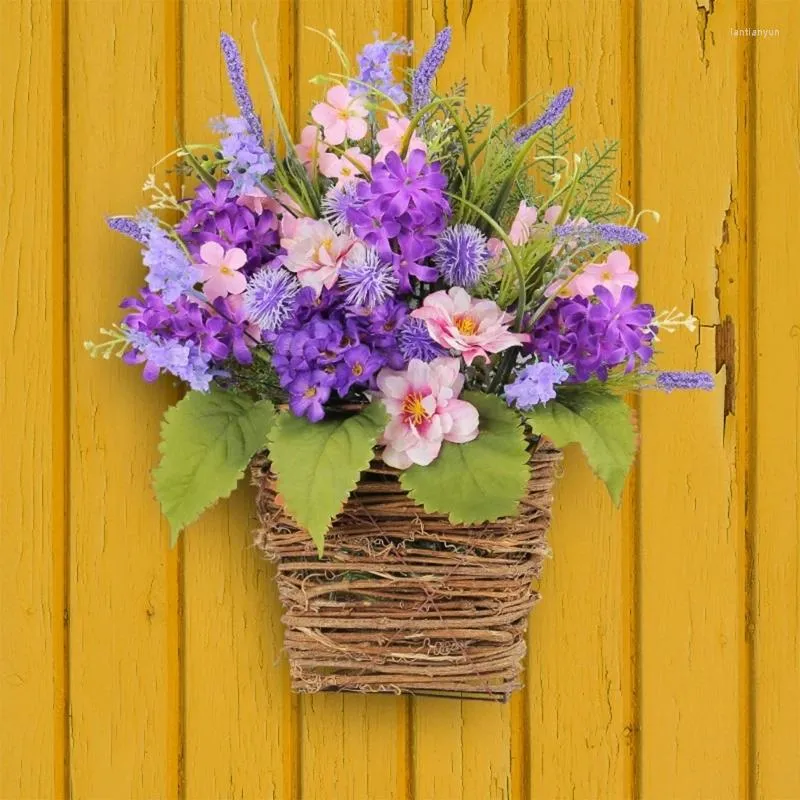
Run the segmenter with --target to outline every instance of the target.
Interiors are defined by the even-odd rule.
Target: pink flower
[[[237,204],[246,207],[254,213],[260,215],[267,209],[271,197],[258,187],[253,187],[250,191],[241,195],[237,199]]]
[[[452,358],[438,358],[428,363],[413,358],[404,372],[384,369],[377,375],[377,384],[390,419],[381,442],[386,445],[383,455],[384,463],[399,469],[405,469],[413,464],[428,465],[438,456],[443,442],[465,443],[477,438],[479,418],[477,409],[470,403],[457,399],[463,387],[464,377],[459,371],[459,360]]]
[[[356,180],[361,174],[368,175],[373,162],[369,157],[361,152],[359,148],[355,147],[346,150],[342,158],[333,153],[323,153],[319,159],[319,171],[328,178],[337,178],[337,187]],[[357,168],[354,162],[360,165]]]
[[[336,85],[329,89],[326,96],[327,102],[318,103],[313,108],[311,114],[313,120],[323,127],[325,140],[332,145],[340,145],[347,139],[355,141],[362,139],[366,135],[368,128],[365,119],[369,114],[362,98],[351,96],[344,85]]]
[[[304,218],[293,220],[289,226],[285,217],[281,228],[285,234],[291,230],[291,237],[281,239],[281,247],[287,251],[283,264],[289,270],[295,273],[302,286],[312,286],[318,295],[323,287],[330,288],[334,285],[343,262],[355,242],[350,237],[337,235],[329,224],[323,220]]]
[[[520,202],[519,208],[511,227],[509,234],[509,238],[514,245],[523,245],[529,240],[531,233],[531,227],[537,222],[538,216],[538,212],[536,208],[532,206],[528,207],[525,199]]]
[[[303,164],[307,166],[308,171],[312,171],[312,165],[318,161],[321,154],[327,151],[327,147],[322,140],[319,128],[315,125],[308,125],[301,130],[300,143],[295,146],[296,152],[298,157]]]
[[[409,119],[405,117],[398,117],[393,114],[387,114],[387,127],[379,131],[376,136],[378,142],[381,148],[376,157],[376,162],[383,162],[388,152],[395,152],[399,154],[404,137],[410,123]],[[408,154],[418,149],[427,154],[427,147],[424,141],[413,133],[409,141]]]
[[[447,291],[438,291],[425,298],[422,306],[412,312],[411,316],[425,321],[430,336],[443,347],[458,351],[469,366],[476,357],[482,357],[488,362],[490,353],[496,353],[529,341],[529,334],[516,334],[509,331],[508,326],[513,317],[503,311],[493,300],[474,300],[462,287],[454,287]]]
[[[624,251],[616,250],[608,254],[605,263],[596,264],[592,263],[586,265],[574,278],[571,285],[575,294],[585,297],[589,297],[595,294],[595,287],[602,286],[610,291],[615,301],[619,301],[624,286],[636,287],[638,283],[638,276],[630,267],[630,258]]]
[[[226,250],[218,242],[207,242],[200,247],[200,257],[204,263],[200,265],[202,272],[202,279],[206,296],[212,301],[219,297],[242,293],[246,287],[246,277],[238,271],[245,265],[247,258],[245,251],[236,247]]]

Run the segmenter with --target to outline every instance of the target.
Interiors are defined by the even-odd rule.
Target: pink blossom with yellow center
[[[403,140],[411,121],[405,117],[399,117],[393,114],[388,114],[386,127],[377,132],[376,136],[380,149],[376,157],[376,162],[384,162],[386,155],[390,152],[400,153]],[[427,154],[427,147],[424,141],[414,133],[409,140],[408,154],[418,149]]]
[[[247,258],[245,251],[239,248],[233,248],[226,250],[217,242],[207,242],[201,246],[199,253],[204,264],[199,265],[202,271],[202,280],[206,296],[210,301],[233,294],[240,294],[246,289],[246,277],[238,271],[245,265]]]
[[[282,230],[286,238],[281,238],[281,247],[287,251],[283,264],[286,269],[295,273],[301,285],[312,287],[318,295],[323,287],[330,288],[335,284],[340,269],[345,258],[357,241],[347,236],[338,235],[326,221],[303,218],[297,220],[284,218],[282,222]]]
[[[635,288],[638,283],[638,276],[630,267],[630,258],[624,251],[616,250],[608,254],[604,263],[589,263],[578,273],[571,283],[571,287],[575,295],[586,297],[594,295],[596,286],[603,286],[611,293],[615,301],[619,301],[623,287],[628,286]]]
[[[337,179],[337,186],[341,186],[369,174],[373,161],[358,148],[348,148],[341,157],[329,152],[322,154],[319,159],[319,171],[327,177]]]
[[[342,85],[336,85],[329,89],[326,95],[326,102],[322,102],[315,105],[311,112],[312,119],[323,127],[325,141],[331,145],[340,145],[347,139],[358,141],[366,135],[368,128],[365,118],[369,115],[363,98],[351,96],[346,87]]]
[[[300,141],[295,147],[296,153],[301,162],[306,165],[308,172],[312,171],[319,159],[320,155],[327,151],[327,147],[322,138],[322,134],[319,128],[315,125],[308,125],[303,128],[301,132]]]
[[[490,354],[494,354],[529,341],[529,335],[513,333],[509,329],[513,316],[506,313],[492,300],[475,300],[462,287],[454,287],[449,290],[436,292],[425,298],[422,306],[412,312],[411,316],[423,320],[432,339],[440,345],[460,353],[469,366],[476,357],[483,357],[488,363]]]
[[[382,401],[390,417],[381,442],[385,447],[382,458],[387,465],[404,470],[413,464],[428,465],[439,455],[443,442],[466,443],[476,438],[478,434],[479,417],[477,409],[471,404],[458,398],[464,383],[458,359],[441,357],[428,363],[413,358],[404,372],[384,368],[377,376],[377,383]]]

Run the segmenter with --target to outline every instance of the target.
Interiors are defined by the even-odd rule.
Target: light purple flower
[[[222,33],[220,38],[221,48],[236,101],[242,116],[246,121],[251,133],[255,135],[259,143],[263,145],[264,141],[263,128],[260,119],[255,111],[251,96],[247,87],[243,63],[237,44],[228,34]]]
[[[399,349],[406,363],[416,359],[429,363],[436,358],[448,355],[447,351],[433,340],[428,332],[426,322],[408,316],[400,328],[397,336]]]
[[[383,261],[375,249],[366,247],[355,247],[355,255],[349,256],[339,274],[339,283],[345,291],[345,301],[350,307],[372,308],[392,296],[398,288],[398,282],[392,264]]]
[[[557,95],[553,99],[540,117],[527,125],[522,127],[515,133],[514,138],[515,143],[520,145],[528,140],[542,129],[556,124],[564,114],[574,95],[574,91],[573,87],[567,87]]]
[[[128,217],[120,216],[106,218],[107,225],[112,230],[127,236],[142,244],[146,244],[146,236],[140,225],[134,220]]]
[[[709,391],[714,388],[714,380],[712,375],[706,372],[677,371],[673,372],[666,371],[658,373],[656,380],[656,387],[668,393],[674,390],[700,390]]]
[[[301,288],[295,276],[283,269],[267,267],[256,272],[249,282],[244,295],[244,308],[248,319],[264,330],[275,331],[288,319],[294,308],[294,301]]]
[[[437,239],[437,249],[434,255],[434,262],[445,281],[451,286],[471,287],[478,283],[486,272],[489,258],[488,240],[475,226],[467,224],[457,224],[444,230]]]
[[[569,378],[569,374],[563,362],[550,360],[546,361],[538,361],[528,365],[517,371],[515,381],[505,386],[504,395],[509,406],[515,406],[521,410],[530,410],[533,406],[546,403],[556,397],[555,386],[564,382]]]
[[[139,226],[146,243],[143,253],[143,261],[148,270],[146,282],[151,291],[160,293],[165,303],[169,304],[175,302],[179,297],[189,294],[201,277],[201,270],[194,265],[175,239],[168,235],[152,214],[145,213],[140,216]]]
[[[236,195],[248,194],[256,189],[261,189],[262,178],[273,171],[275,164],[273,157],[260,143],[255,134],[249,132],[246,121],[240,117],[224,117],[213,122],[212,126],[217,132],[226,134],[220,143],[222,155],[228,162],[228,176],[233,183],[233,190]]]
[[[401,86],[394,79],[391,64],[391,60],[394,55],[408,55],[412,50],[414,44],[401,37],[388,40],[376,40],[365,45],[357,57],[360,71],[358,83],[351,83],[349,89],[352,94],[363,94],[369,90],[363,84],[373,87],[399,104],[406,102],[406,96]]]
[[[412,112],[416,112],[428,104],[431,98],[431,89],[432,83],[446,56],[452,40],[452,28],[448,26],[439,32],[436,36],[433,44],[422,59],[413,75],[411,90],[411,106]]]
[[[638,245],[646,241],[647,236],[638,229],[610,223],[588,223],[579,224],[575,222],[571,222],[561,225],[557,225],[552,229],[556,238],[573,239],[583,243],[601,242],[610,244],[631,245]]]

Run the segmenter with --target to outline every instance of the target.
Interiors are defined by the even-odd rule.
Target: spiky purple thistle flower
[[[417,359],[428,363],[439,357],[447,355],[446,351],[431,338],[425,321],[409,317],[402,324],[397,335],[398,346],[405,362]]]
[[[348,212],[360,203],[356,195],[357,181],[352,181],[339,186],[332,187],[326,194],[322,204],[322,216],[331,226],[337,234],[344,234],[350,231],[351,227],[348,221]]]
[[[446,56],[452,40],[452,28],[448,26],[441,30],[436,36],[433,44],[422,59],[414,73],[411,86],[411,112],[417,112],[430,102],[431,88],[432,83]]]
[[[112,230],[122,234],[142,244],[146,244],[147,238],[141,226],[134,220],[128,217],[120,216],[111,216],[106,218],[107,225]]]
[[[372,248],[357,248],[357,255],[350,257],[339,273],[339,283],[345,291],[345,301],[350,307],[373,308],[393,295],[398,287],[398,280],[392,264],[383,261],[376,250]]]
[[[700,390],[709,391],[714,388],[714,380],[712,375],[706,372],[679,371],[658,373],[656,380],[656,387],[668,393],[674,390]]]
[[[301,288],[295,276],[281,268],[268,268],[260,269],[251,279],[244,294],[244,309],[249,320],[264,330],[275,331],[290,317],[294,309],[294,301]]]
[[[514,138],[515,143],[520,145],[528,140],[542,129],[548,127],[555,125],[562,117],[573,97],[574,93],[574,87],[567,87],[556,95],[542,114],[534,121],[522,127],[515,133]]]
[[[437,249],[434,255],[434,261],[442,276],[450,286],[471,287],[478,283],[486,271],[489,259],[488,240],[477,228],[469,224],[457,224],[444,230],[437,238]]]
[[[260,119],[255,111],[253,102],[247,86],[244,68],[239,49],[234,39],[226,33],[220,35],[221,48],[227,69],[229,78],[241,116],[245,119],[250,130],[257,138],[259,144],[264,145],[264,136],[263,129]]]
[[[610,244],[631,245],[638,245],[647,240],[647,235],[635,228],[609,223],[587,223],[580,224],[572,222],[555,226],[553,230],[554,234],[557,238],[574,239],[582,243],[602,242]]]

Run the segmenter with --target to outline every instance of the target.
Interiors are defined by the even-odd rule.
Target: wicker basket
[[[528,615],[538,596],[531,586],[548,551],[546,536],[549,525],[553,483],[561,453],[543,440],[531,456],[532,475],[518,517],[471,528],[452,525],[444,515],[428,514],[410,500],[399,483],[397,471],[375,460],[326,536],[325,558],[319,559],[307,533],[299,529],[276,500],[274,479],[266,455],[253,462],[260,526],[254,542],[277,566],[278,593],[284,608],[285,643],[294,691],[388,692],[506,700],[511,692],[520,688]]]

